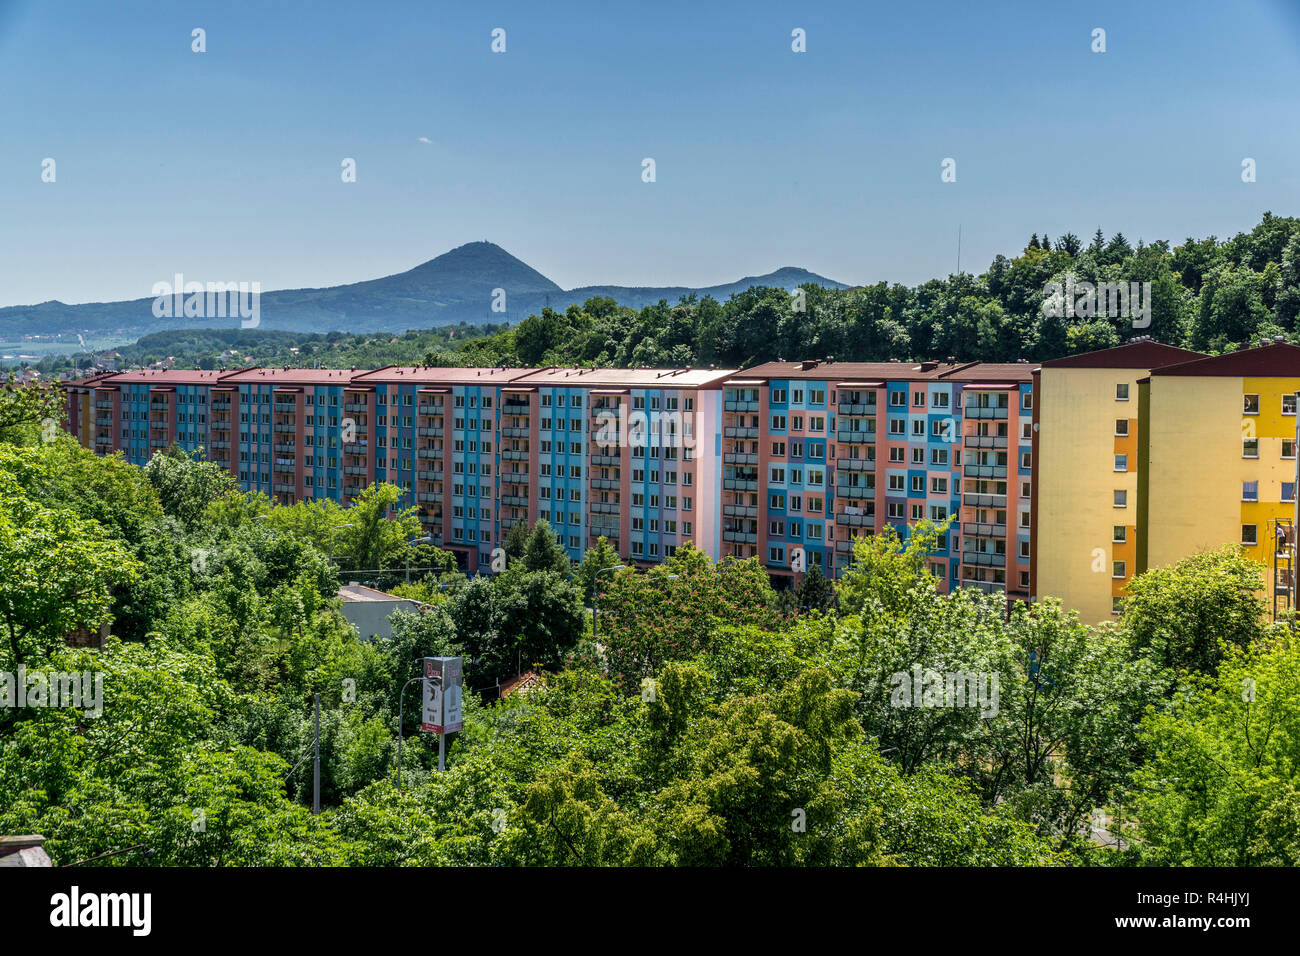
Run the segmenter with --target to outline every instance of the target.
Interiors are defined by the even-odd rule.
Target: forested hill
[[[849,361],[938,358],[1002,362],[1024,358],[1035,361],[1112,346],[1141,333],[1163,342],[1213,352],[1229,351],[1262,336],[1293,335],[1300,306],[1300,220],[1264,214],[1257,226],[1224,242],[1214,238],[1132,243],[1120,233],[1106,239],[1100,229],[1087,244],[1071,233],[1055,239],[1034,235],[1015,256],[998,255],[983,275],[960,274],[910,287],[885,282],[836,291],[810,285],[802,313],[786,288],[750,288],[723,301],[697,297],[635,310],[603,297],[564,311],[548,310],[496,335],[464,343],[457,353],[464,364],[695,365],[740,366],[783,358],[832,356]],[[1135,329],[1132,319],[1043,314],[1045,284],[1072,275],[1076,283],[1150,282],[1150,327]]]
[[[842,284],[800,268],[786,267],[768,274],[706,288],[594,286],[567,291],[493,242],[482,241],[462,245],[402,273],[345,285],[315,289],[261,291],[258,328],[269,331],[371,333],[426,329],[461,323],[512,323],[550,304],[562,308],[597,295],[612,295],[627,306],[640,307],[664,299],[674,301],[691,292],[723,298],[752,285],[780,285],[790,288],[805,281],[840,288]],[[54,335],[109,333],[128,340],[162,330],[182,329],[231,330],[242,324],[232,302],[219,317],[154,316],[152,297],[129,301],[70,305],[55,301],[37,305],[0,308],[0,337],[30,334]],[[251,280],[257,276],[236,277],[188,275],[185,281]],[[172,282],[174,277],[166,274],[157,280]]]

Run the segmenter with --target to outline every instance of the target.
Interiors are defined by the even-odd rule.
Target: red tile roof
[[[1300,377],[1300,346],[1279,343],[1186,362],[1152,370],[1152,375],[1253,377]]]
[[[1073,355],[1041,363],[1043,368],[1138,369],[1152,370],[1166,366],[1205,358],[1204,353],[1195,352],[1152,341],[1129,342],[1116,347]]]

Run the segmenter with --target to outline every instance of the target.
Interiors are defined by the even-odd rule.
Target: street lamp
[[[345,528],[351,528],[355,526],[350,523],[346,524],[338,525],[331,529],[329,539],[329,559],[332,564],[334,562],[333,553],[334,538],[338,530]]]
[[[617,565],[597,571],[593,578],[593,641],[595,641],[597,634],[598,603],[599,593],[597,582],[600,574],[610,571],[616,571],[627,568],[625,565]],[[660,576],[662,579],[668,581],[677,580],[680,576],[677,574],[668,574]]]
[[[408,540],[408,545],[425,544],[433,544],[433,537],[430,535],[425,535]],[[405,580],[408,585],[410,582],[410,549],[408,548],[406,556],[406,565]]]

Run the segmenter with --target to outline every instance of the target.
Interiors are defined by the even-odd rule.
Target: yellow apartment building
[[[1139,383],[1158,368],[1205,358],[1202,354],[1142,339],[1118,347],[1044,362],[1035,373],[1033,441],[1037,480],[1033,489],[1031,547],[1031,588],[1035,598],[1058,597],[1066,608],[1077,609],[1083,622],[1094,623],[1111,619],[1140,563],[1139,498]]]
[[[1277,540],[1296,522],[1296,394],[1300,387],[1300,346],[1278,343],[1151,370],[1140,384],[1139,413],[1138,570],[1170,564],[1192,554],[1231,543],[1243,545],[1246,555],[1265,567],[1266,595],[1291,592],[1286,558],[1274,558],[1289,551],[1287,539]]]

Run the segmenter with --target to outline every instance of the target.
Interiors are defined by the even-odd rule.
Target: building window
[[[1242,483],[1242,502],[1255,502],[1259,500],[1258,495],[1258,481],[1246,481]]]
[[[1112,577],[1116,579],[1123,579],[1126,575],[1126,562],[1122,560],[1113,561]]]
[[[1114,456],[1114,472],[1127,472],[1127,454],[1118,454]]]
[[[1243,397],[1243,414],[1250,415],[1259,415],[1259,394],[1245,394]]]
[[[1257,543],[1257,525],[1251,524],[1243,524],[1241,527],[1241,544],[1245,546],[1255,546]]]
[[[1281,501],[1286,502],[1295,502],[1295,492],[1296,486],[1295,482],[1281,482]]]
[[[1296,413],[1296,399],[1297,397],[1295,393],[1290,393],[1281,395],[1281,414],[1285,416],[1294,416]]]
[[[1112,539],[1113,543],[1126,543],[1126,526],[1113,526],[1113,535]]]
[[[1295,439],[1282,438],[1281,443],[1281,457],[1284,459],[1292,459],[1296,458],[1296,448]]]
[[[1251,439],[1243,439],[1243,450],[1242,457],[1249,459],[1258,459],[1259,455],[1259,443],[1257,438]]]
[[[1112,607],[1111,611],[1112,615],[1118,615],[1122,613],[1123,607],[1123,598],[1117,595],[1112,597]]]
[[[1116,385],[1116,401],[1129,401],[1129,385],[1126,383],[1120,383]]]
[[[1118,489],[1114,491],[1114,508],[1127,508],[1127,490]]]
[[[1129,421],[1126,419],[1118,419],[1115,423],[1115,436],[1120,437],[1127,437],[1129,434]]]

